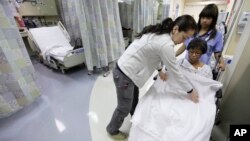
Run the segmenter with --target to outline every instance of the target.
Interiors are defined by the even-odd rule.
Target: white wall
[[[241,16],[242,12],[246,11],[250,11],[250,1],[248,0],[242,0],[243,1],[243,5],[241,11],[237,11],[237,9],[233,9],[232,13],[236,14],[236,17],[235,18],[231,17],[229,17],[229,21],[230,19],[229,23],[228,21],[229,25],[232,27],[231,32],[229,36],[229,38],[226,43],[225,45],[224,54],[229,55],[233,55],[235,54],[236,46],[239,41],[241,35],[237,33],[237,25],[239,21],[239,17]],[[236,2],[239,3],[241,3],[241,0],[237,0]],[[233,26],[230,25],[231,24],[233,24]]]
[[[233,7],[233,5],[235,2],[235,0],[230,0],[230,4],[229,2],[227,6],[226,12],[229,12],[229,15],[228,16],[230,15]],[[227,23],[229,19],[228,17],[226,22]],[[238,1],[239,1],[240,0],[238,0]]]
[[[242,35],[237,34],[237,26],[239,18],[236,13],[236,18],[232,19],[234,24],[231,30],[231,32],[225,47],[226,47],[226,53],[234,56],[232,62],[232,64],[228,65],[220,80],[224,84],[223,91],[223,102],[221,108],[220,116],[221,123],[214,127],[212,134],[213,139],[218,140],[226,140],[229,133],[229,124],[243,124],[250,123],[250,113],[249,109],[250,105],[249,101],[250,97],[249,93],[250,73],[250,62],[249,58],[250,54],[250,50],[249,46],[250,42],[250,20],[245,28]],[[250,11],[250,0],[244,0],[242,7],[239,11],[231,11],[239,14],[240,16],[243,11]],[[242,3],[238,0],[234,2]]]
[[[229,133],[229,125],[234,124],[250,124],[250,109],[249,111],[250,103],[249,104],[250,97],[249,93],[250,73],[250,59],[249,61],[250,51],[249,45],[250,43],[250,21],[248,21],[248,24],[240,39],[238,43],[232,64],[228,66],[226,71],[227,73],[225,81],[222,83],[225,85],[224,88],[223,102],[221,108],[220,116],[221,123],[214,127],[213,133],[212,135],[214,140],[222,141],[226,140]]]
[[[247,31],[245,33],[241,38],[240,41],[237,46],[237,53],[235,54],[232,66],[229,66],[229,69],[232,74],[231,78],[225,91],[225,93],[223,101],[223,108],[222,112],[223,116],[223,119],[229,121],[233,121],[242,123],[246,122],[250,123],[250,109],[249,111],[250,103],[249,104],[250,97],[249,93],[250,79],[250,62],[249,58],[250,54],[250,50],[249,46],[250,42],[250,34],[249,36],[250,28],[250,23],[249,21],[249,26]]]
[[[185,0],[185,1],[184,7],[183,14],[188,14],[193,16],[198,23],[199,14],[204,7],[204,6],[208,4],[213,3],[217,5],[219,9],[219,11],[224,10],[222,11],[226,11],[227,7],[227,3],[226,0],[218,0],[210,1],[194,0]]]

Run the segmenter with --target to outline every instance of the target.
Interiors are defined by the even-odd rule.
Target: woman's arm
[[[160,47],[160,53],[159,51],[160,57],[163,63],[168,69],[168,71],[171,71],[175,78],[177,83],[188,93],[188,96],[194,103],[198,103],[199,101],[199,96],[197,92],[192,86],[184,77],[182,73],[180,72],[178,67],[177,62],[175,55],[174,49],[174,44],[166,44]]]
[[[192,88],[192,87],[189,83],[184,77],[183,75],[179,70],[177,62],[175,55],[174,49],[174,44],[167,44],[167,43],[160,47],[159,54],[161,59],[163,63],[168,69],[168,71],[171,71],[174,76],[175,79],[176,77],[176,80],[183,88],[186,92],[190,91]]]
[[[225,65],[224,60],[221,54],[222,53],[214,53],[215,59],[219,61],[218,62],[217,67],[221,69],[223,72],[225,69]]]
[[[223,43],[223,37],[221,33],[219,32],[217,32],[216,39],[217,42],[216,42],[214,50],[214,55],[216,60],[218,60],[218,62],[217,67],[221,69],[223,72],[225,69],[225,64],[222,56],[223,46],[224,46]]]

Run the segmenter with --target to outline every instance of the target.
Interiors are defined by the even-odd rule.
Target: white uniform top
[[[122,56],[118,59],[118,64],[120,68],[135,84],[137,86],[141,88],[143,86],[153,73],[158,67],[161,62],[165,65],[168,70],[168,71],[172,71],[172,73],[176,79],[177,82],[182,86],[184,90],[188,92],[192,89],[192,87],[184,77],[180,71],[179,72],[177,61],[175,56],[174,47],[174,43],[171,38],[169,34],[160,35],[150,34],[145,34],[139,39],[134,40],[134,41],[127,49]]]

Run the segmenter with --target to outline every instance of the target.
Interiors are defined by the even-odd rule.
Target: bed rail
[[[69,35],[66,29],[60,21],[59,20],[58,25],[59,27],[62,31],[65,36],[68,40],[69,42],[71,40]]]
[[[79,48],[68,52],[66,55],[66,57],[68,57],[73,54],[79,54],[84,52],[84,48]]]

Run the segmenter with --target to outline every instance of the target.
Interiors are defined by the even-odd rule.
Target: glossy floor
[[[53,71],[50,69],[39,63],[35,63],[34,65],[37,72],[38,84],[41,89],[42,96],[40,97],[34,102],[20,111],[9,117],[0,120],[0,141],[113,141],[108,136],[105,130],[105,128],[111,117],[113,111],[116,105],[116,97],[114,85],[112,79],[112,74],[107,77],[96,74],[89,76],[87,73],[86,69],[80,68],[69,72],[65,75],[58,72]],[[129,121],[130,117],[128,116],[123,125],[122,130],[129,133],[130,122]],[[140,90],[141,97],[152,83],[150,80],[145,87]]]

